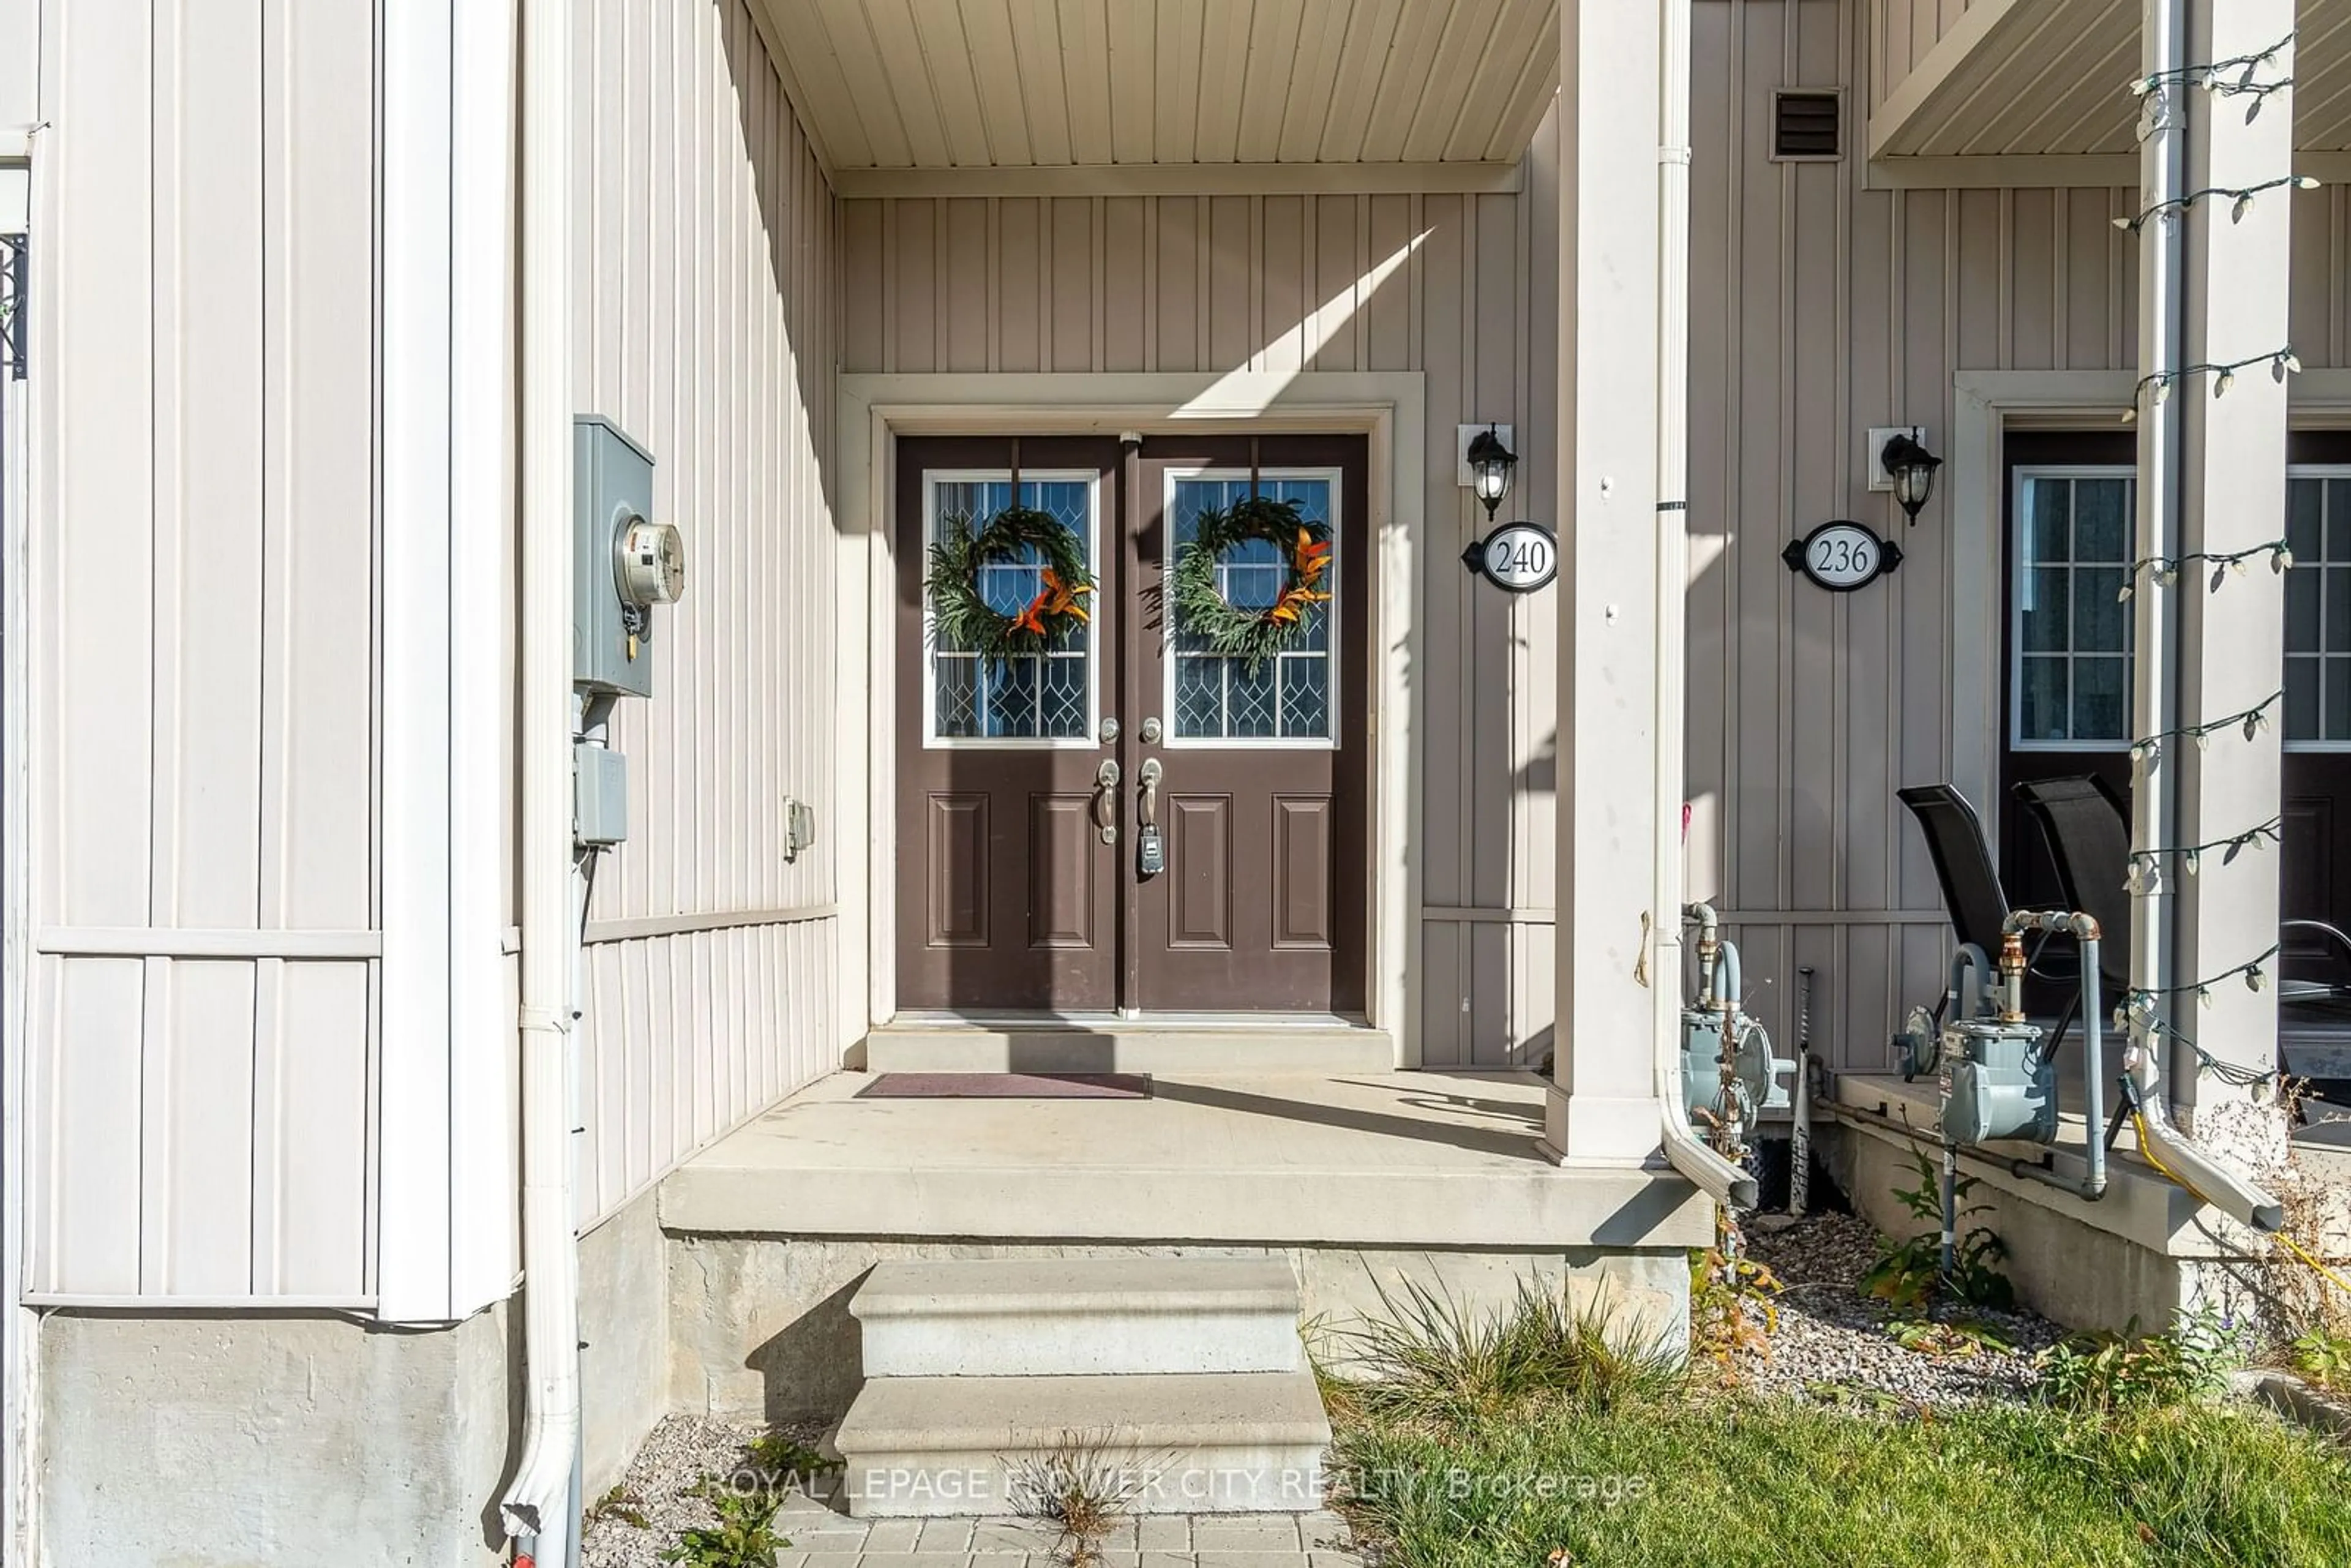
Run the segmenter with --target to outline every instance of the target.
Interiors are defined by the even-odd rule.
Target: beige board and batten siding
[[[1972,5],[1985,0],[1868,0],[1869,107],[1874,110],[1959,22]],[[1991,0],[2004,5],[2006,0]]]
[[[374,7],[365,0],[306,0],[227,9],[78,0],[43,6],[33,406],[35,486],[27,552],[30,838],[29,1292],[130,1298],[364,1300],[373,1289],[369,1248],[376,902],[375,225]]]
[[[1852,83],[1864,47],[1862,0],[1732,0],[1697,6],[1692,214],[1690,694],[1688,697],[1689,886],[1731,913],[1755,1009],[1782,1045],[1792,1040],[1799,967],[1817,968],[1813,1041],[1834,1066],[1882,1067],[1891,1028],[1910,1004],[1933,1001],[1950,940],[1931,865],[1896,789],[1954,777],[1948,692],[1955,663],[2001,634],[1998,624],[1954,624],[1949,497],[1936,499],[1910,529],[1885,495],[1866,492],[1865,426],[1917,422],[1948,453],[1957,371],[2127,370],[2136,359],[2136,254],[2111,220],[2136,211],[2133,190],[1865,191],[1861,164],[1768,161],[1772,89]],[[2351,199],[2334,188],[2295,199],[2293,333],[2310,367],[2346,364],[2351,329]],[[1831,517],[1855,517],[1896,537],[1907,553],[1897,572],[1857,594],[1827,594],[1799,580],[1779,557],[1788,539]],[[2085,414],[2087,426],[2112,429],[2112,413]]]
[[[2110,220],[2133,210],[2128,190],[1866,191],[1861,162],[1774,162],[1769,141],[1774,89],[1865,81],[1868,0],[1710,0],[1696,7],[1691,331],[1690,889],[1729,910],[1747,951],[1750,998],[1779,1040],[1792,1040],[1798,967],[1817,968],[1813,1040],[1835,1065],[1876,1067],[1898,1012],[1933,988],[1949,938],[1931,868],[1893,791],[1951,776],[1948,688],[1957,639],[1998,635],[1997,627],[1955,627],[1944,501],[1910,530],[1867,481],[1866,425],[1916,421],[1948,441],[1958,371],[2126,368],[2136,342],[2133,256]],[[1538,131],[1520,194],[844,200],[844,368],[855,371],[1370,369],[1421,371],[1428,378],[1428,508],[1466,542],[1474,517],[1450,479],[1456,421],[1508,419],[1521,431],[1516,511],[1551,519],[1557,131]],[[1421,1060],[1430,1065],[1502,1064],[1548,1042],[1552,977],[1555,594],[1512,600],[1475,584],[1434,547],[1422,592],[1427,686],[1461,698],[1423,705],[1426,759],[1413,830],[1423,869]],[[2351,323],[2351,204],[2333,189],[2296,199],[2295,341],[2312,365],[2344,363]],[[1830,596],[1798,583],[1779,557],[1788,539],[1834,516],[1899,532],[1909,559],[1865,593]],[[1358,283],[1407,248],[1409,260],[1376,289]]]
[[[1415,835],[1423,864],[1421,1058],[1429,1065],[1503,1061],[1550,1022],[1550,932],[1513,915],[1551,905],[1552,705],[1557,595],[1510,596],[1478,587],[1452,559],[1472,536],[1472,505],[1455,481],[1455,424],[1490,418],[1526,432],[1515,507],[1543,521],[1552,517],[1551,429],[1553,392],[1542,345],[1553,332],[1554,178],[1538,171],[1524,183],[1538,194],[1232,195],[843,200],[843,369],[853,372],[1413,371],[1426,376],[1427,515],[1447,520],[1429,538],[1434,567],[1423,587],[1421,634],[1428,657],[1421,711],[1430,761]]]
[[[837,262],[832,192],[743,0],[678,5],[661,0],[598,0],[580,8],[575,103],[575,373],[579,407],[612,420],[653,455],[655,515],[680,527],[688,545],[688,591],[679,604],[655,612],[656,694],[620,701],[611,742],[629,758],[630,839],[602,859],[589,912],[580,1211],[583,1225],[611,1214],[684,1156],[840,1061],[832,725],[838,679],[833,486]],[[815,807],[818,842],[792,862],[785,859],[785,798]]]

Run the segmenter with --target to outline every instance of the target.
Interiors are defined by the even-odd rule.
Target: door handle
[[[1139,824],[1146,830],[1155,830],[1157,788],[1162,773],[1162,766],[1158,758],[1149,758],[1143,763],[1139,770]]]
[[[1117,838],[1116,804],[1117,791],[1122,777],[1120,766],[1115,760],[1105,759],[1099,766],[1096,778],[1096,790],[1092,805],[1093,819],[1104,844],[1115,844]]]

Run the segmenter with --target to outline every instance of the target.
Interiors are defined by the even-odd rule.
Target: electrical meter
[[[678,601],[684,588],[685,551],[683,537],[672,524],[648,520],[653,511],[653,456],[601,417],[584,415],[575,418],[574,685],[581,692],[611,695],[653,695],[655,610]]]
[[[686,577],[683,537],[673,524],[650,522],[639,516],[631,515],[622,521],[615,538],[615,585],[623,602],[643,608],[676,602],[683,595]]]

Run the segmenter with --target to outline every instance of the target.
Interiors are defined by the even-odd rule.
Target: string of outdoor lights
[[[2117,593],[2118,601],[2128,601],[2135,594],[2137,577],[2152,570],[2157,585],[2168,588],[2177,582],[2181,568],[2195,563],[2211,563],[2214,569],[2208,589],[2216,593],[2230,573],[2244,575],[2248,559],[2267,553],[2273,572],[2282,575],[2294,565],[2289,540],[2279,538],[2233,551],[2221,552],[2194,551],[2176,557],[2150,556],[2131,562],[2123,586]]]
[[[2266,988],[2269,977],[2263,967],[2282,954],[2282,946],[2274,944],[2262,953],[2200,980],[2163,988],[2134,987],[2125,994],[2124,1008],[2136,1017],[2148,1012],[2161,997],[2194,995],[2202,1005],[2210,1005],[2212,988],[2241,975],[2249,989],[2258,993]]]
[[[2203,64],[2153,73],[2135,79],[2129,88],[2133,98],[2143,98],[2173,85],[2196,88],[2221,96],[2253,96],[2255,113],[2262,99],[2294,84],[2292,76],[2262,82],[2254,78],[2262,68],[2275,65],[2278,56],[2295,42],[2296,33],[2292,32],[2263,51]],[[2228,79],[2231,72],[2239,73],[2234,80]]]
[[[2283,820],[2282,815],[2236,835],[2194,845],[2167,847],[2130,852],[2126,890],[2135,894],[2151,892],[2159,884],[2162,864],[2167,858],[2178,857],[2182,872],[2192,876],[2198,873],[2202,855],[2220,851],[2224,864],[2232,862],[2245,849],[2282,842]]]
[[[2163,742],[2171,739],[2193,739],[2199,750],[2207,749],[2210,736],[2230,729],[2239,729],[2249,742],[2269,727],[2269,709],[2283,701],[2285,695],[2282,687],[2249,708],[2212,720],[2175,727],[2134,739],[2129,751],[2135,762],[2149,766],[2160,760]],[[2174,852],[2168,848],[2149,852]]]
[[[2315,190],[2321,183],[2313,176],[2293,174],[2243,187],[2210,186],[2155,204],[2134,216],[2113,218],[2113,226],[2135,235],[2157,217],[2171,218],[2189,210],[2204,199],[2225,196],[2231,198],[2231,223],[2241,223],[2261,193],[2278,189]]]
[[[2140,140],[2171,125],[2175,89],[2199,89],[2217,96],[2251,98],[2245,119],[2250,124],[2269,97],[2293,86],[2293,75],[2263,76],[2296,40],[2293,32],[2260,51],[2140,77],[2129,85],[2133,98],[2147,100]],[[2276,1069],[2254,1070],[2224,1061],[2206,1051],[2163,1015],[2169,998],[2189,996],[2210,1007],[2215,987],[2239,976],[2257,994],[2269,983],[2268,965],[2282,959],[2282,945],[2273,943],[2266,951],[2210,977],[2182,985],[2129,988],[2116,1009],[2116,1023],[2147,1039],[2167,1035],[2195,1055],[2203,1071],[2230,1084],[2246,1088],[2273,1081]],[[2287,539],[2278,538],[2237,549],[2145,557],[2131,563],[2117,599],[2130,600],[2145,572],[2158,585],[2168,589],[2191,566],[2211,567],[2208,591],[2216,592],[2231,574],[2244,576],[2249,560],[2265,555],[2280,582],[2294,562]],[[2239,371],[2266,365],[2278,384],[2304,368],[2291,345],[2237,360],[2203,361],[2147,374],[2136,384],[2124,423],[2135,422],[2142,406],[2156,407],[2199,374],[2210,377],[2213,398],[2226,396]],[[2283,815],[2227,837],[2198,844],[2158,846],[2131,852],[2126,887],[2135,896],[2155,892],[2168,862],[2193,876],[2203,855],[2219,852],[2229,864],[2247,849],[2283,843]],[[2241,186],[2208,186],[2156,204],[2133,216],[2115,219],[2115,226],[2137,236],[2160,218],[2167,227],[2201,203],[2228,200],[2231,224],[2241,223],[2265,192],[2314,189],[2317,181],[2292,173]],[[2213,735],[2234,729],[2250,743],[2270,726],[2270,712],[2285,699],[2283,688],[2240,712],[2136,738],[2129,748],[2136,767],[2158,766],[2167,741],[2191,740],[2200,752]]]
[[[2257,1070],[2220,1059],[2200,1046],[2194,1039],[2150,1010],[2131,1011],[2127,1007],[2116,1007],[2113,1016],[2116,1028],[2126,1028],[2136,1025],[2148,1034],[2166,1036],[2179,1042],[2197,1057],[2204,1069],[2223,1082],[2241,1088],[2265,1086],[2275,1082],[2284,1076],[2282,1069]]]
[[[2171,371],[2154,372],[2142,377],[2135,388],[2131,406],[2122,416],[2125,424],[2136,422],[2141,399],[2146,399],[2152,407],[2168,401],[2173,386],[2199,374],[2210,373],[2214,376],[2212,394],[2217,400],[2233,387],[2236,371],[2266,363],[2270,366],[2273,381],[2283,383],[2289,374],[2300,373],[2303,367],[2294,349],[2290,345],[2231,361],[2200,361]]]

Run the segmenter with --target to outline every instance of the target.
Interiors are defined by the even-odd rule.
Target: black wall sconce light
[[[1919,513],[1932,495],[1938,472],[1944,460],[1931,453],[1922,443],[1923,430],[1896,433],[1879,447],[1877,456],[1880,470],[1890,483],[1882,487],[1890,488],[1911,526],[1915,526]]]
[[[1510,493],[1516,457],[1498,434],[1497,426],[1491,425],[1470,438],[1464,456],[1473,476],[1475,494],[1486,509],[1489,522],[1493,520],[1499,506]]]

